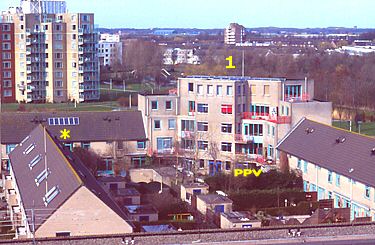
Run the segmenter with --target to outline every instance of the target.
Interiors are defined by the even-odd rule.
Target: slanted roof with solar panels
[[[144,129],[142,116],[140,111],[115,111],[111,112],[25,112],[21,113],[9,112],[3,112],[1,118],[1,144],[17,144],[23,140],[38,124],[44,125],[52,135],[60,140],[61,130],[65,129],[70,130],[70,138],[62,141],[69,142],[87,142],[110,141],[122,141],[145,140],[146,137]]]
[[[296,157],[357,181],[370,186],[375,186],[375,138],[363,135],[361,135],[303,118],[277,145],[277,149]]]
[[[22,205],[28,220],[28,224],[31,225],[32,215],[31,211],[35,209],[35,220],[36,230],[64,203],[81,187],[84,186],[97,196],[103,202],[123,219],[128,220],[126,215],[121,209],[108,195],[99,184],[89,170],[84,166],[82,162],[69,151],[63,148],[61,143],[54,139],[48,131],[42,125],[38,125],[16,147],[9,155],[11,163],[11,172],[15,179]]]

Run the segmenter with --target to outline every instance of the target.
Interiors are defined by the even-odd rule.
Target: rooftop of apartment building
[[[39,124],[35,127],[21,143],[10,153],[11,165],[15,180],[22,202],[23,207],[26,211],[27,218],[31,220],[31,210],[34,209],[44,210],[35,219],[36,229],[40,226],[75,193],[84,185],[89,190],[116,213],[125,220],[127,220],[127,216],[102,188],[95,178],[79,159],[71,152],[63,148],[59,141],[53,138],[52,135]],[[49,190],[46,194],[46,180],[48,175],[48,186]]]
[[[296,125],[277,145],[277,149],[294,156],[298,158],[317,165],[352,179],[371,186],[375,186],[375,179],[372,177],[375,176],[375,138],[358,134],[303,118]]]
[[[182,79],[196,79],[215,80],[219,80],[236,81],[240,81],[257,80],[264,81],[262,80],[268,81],[283,82],[289,80],[304,80],[305,78],[298,79],[294,78],[290,79],[286,78],[263,78],[259,77],[241,76],[217,76],[197,75],[192,75],[184,78],[179,78]]]
[[[45,126],[50,131],[53,136],[59,138],[61,134],[60,130],[66,129],[70,131],[70,138],[61,141],[74,142],[82,142],[86,141],[91,142],[121,140],[125,141],[140,140],[145,140],[146,136],[144,130],[141,112],[137,111],[114,111],[110,112],[26,112],[28,113],[3,112],[1,118],[1,144],[16,144],[22,141],[36,125],[40,123]]]
[[[203,201],[208,204],[216,204],[229,203],[233,203],[233,201],[227,197],[222,195],[216,194],[207,194],[205,195],[197,195],[197,198],[201,199]]]

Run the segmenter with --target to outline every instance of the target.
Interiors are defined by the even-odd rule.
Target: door
[[[214,209],[215,213],[223,213],[224,211],[224,205],[216,205]]]

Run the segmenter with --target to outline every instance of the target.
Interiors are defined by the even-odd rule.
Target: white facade
[[[98,48],[98,54],[101,66],[110,66],[114,63],[117,62],[121,64],[122,64],[122,43],[120,40],[120,35],[105,34],[101,34],[99,43]]]

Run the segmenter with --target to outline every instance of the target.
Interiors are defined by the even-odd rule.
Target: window
[[[227,87],[227,94],[228,96],[232,96],[233,94],[233,86],[229,85]]]
[[[208,113],[208,104],[204,104],[198,103],[197,108],[198,112],[201,113]]]
[[[117,141],[117,149],[119,150],[123,150],[124,148],[124,146],[123,141]]]
[[[216,95],[221,96],[222,96],[222,85],[217,85],[216,90]]]
[[[340,184],[340,175],[336,173],[336,186],[338,186],[339,188]]]
[[[152,110],[158,110],[158,101],[151,101],[151,106]]]
[[[207,85],[207,94],[209,95],[213,95],[213,85]]]
[[[8,62],[3,62],[3,67],[4,69],[8,69],[11,68],[11,62],[10,62],[6,61]]]
[[[272,137],[276,136],[275,135],[275,126],[272,126]]]
[[[35,179],[36,186],[39,186],[43,180],[45,180],[48,176],[51,173],[49,169],[44,169]]]
[[[194,131],[194,120],[181,120],[181,131]]]
[[[251,96],[252,95],[256,95],[256,85],[250,85]]]
[[[237,95],[241,95],[241,90],[242,92],[241,85],[238,85],[237,88]]]
[[[63,78],[63,72],[55,72],[55,78]]]
[[[175,129],[176,120],[174,119],[168,119],[168,129],[171,129],[169,130],[174,129]]]
[[[10,71],[4,71],[3,74],[3,78],[11,78],[12,75]]]
[[[159,120],[154,120],[154,129],[157,130],[161,129],[161,121]]]
[[[204,169],[205,165],[205,160],[203,159],[199,159],[199,167],[200,169]]]
[[[2,45],[2,49],[5,50],[10,50],[11,48],[11,47],[10,43],[3,43]]]
[[[306,173],[307,173],[308,169],[308,162],[306,161],[304,161],[304,167],[303,172]]]
[[[145,141],[137,141],[137,149],[145,149],[146,143]]]
[[[244,133],[245,135],[258,136],[263,136],[263,124],[245,124],[244,127]]]
[[[270,95],[270,85],[264,85],[264,95]]]
[[[60,192],[60,190],[58,186],[55,186],[53,187],[47,192],[43,198],[43,199],[45,206],[49,206],[48,205]]]
[[[208,141],[198,141],[198,149],[201,150],[207,151],[208,149]]]
[[[2,56],[3,60],[11,59],[12,55],[11,57],[11,53],[7,52],[3,52]]]
[[[203,132],[207,132],[208,130],[208,122],[197,122],[197,131]]]
[[[59,69],[63,68],[63,63],[61,62],[55,62],[55,68],[57,69]]]
[[[12,90],[4,90],[3,95],[5,97],[11,97],[12,95]]]
[[[330,191],[328,191],[328,199],[332,199],[333,195],[334,194]]]
[[[172,108],[172,101],[166,101],[165,104],[166,110],[171,110]]]
[[[63,87],[63,82],[61,81],[55,81],[55,86],[60,88]]]
[[[221,132],[226,133],[232,133],[232,124],[222,123],[221,126]]]
[[[221,113],[224,114],[232,114],[232,105],[228,104],[224,104],[222,105],[221,106]]]
[[[231,170],[231,162],[229,161],[225,161],[225,170]]]
[[[367,186],[366,184],[365,189],[365,197],[369,199],[370,197],[370,186]]]
[[[297,169],[300,169],[301,171],[302,167],[302,160],[300,159],[298,159],[297,165]]]
[[[182,149],[189,150],[194,150],[195,146],[194,145],[194,141],[192,139],[188,139],[184,138],[181,141],[181,145]]]
[[[6,153],[7,155],[13,151],[16,146],[15,144],[9,144],[7,145],[6,146]]]
[[[190,92],[194,92],[194,84],[192,83],[188,83],[188,91]]]
[[[221,145],[221,151],[230,152],[232,151],[232,143],[226,142],[222,142]]]
[[[62,53],[55,53],[55,59],[62,59],[63,55],[62,57]]]
[[[56,237],[69,237],[70,236],[70,232],[68,231],[63,231],[61,232],[56,232]]]
[[[90,147],[90,142],[81,142],[81,148],[88,150]]]
[[[158,152],[166,150],[171,150],[172,148],[172,137],[161,137],[157,138],[157,148]]]
[[[199,95],[203,95],[203,85],[197,85],[197,92]]]
[[[195,101],[189,101],[188,104],[188,112],[195,112]]]

